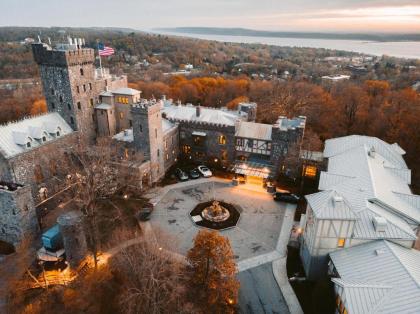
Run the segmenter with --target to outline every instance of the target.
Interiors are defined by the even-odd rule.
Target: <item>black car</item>
[[[200,174],[197,169],[193,169],[189,171],[189,177],[192,179],[196,179],[200,178]]]
[[[289,192],[276,192],[274,195],[274,199],[275,201],[279,201],[291,203],[297,204],[298,203],[300,199],[299,196],[296,195]]]
[[[179,168],[178,167],[175,171],[175,173],[177,177],[180,181],[187,181],[189,178],[186,172],[185,172]]]

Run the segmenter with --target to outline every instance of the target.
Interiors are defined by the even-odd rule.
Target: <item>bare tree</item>
[[[137,189],[140,183],[140,174],[138,167],[142,162],[136,155],[132,156],[121,154],[118,147],[112,143],[110,139],[101,139],[96,145],[88,145],[82,142],[67,156],[67,164],[68,178],[71,184],[74,195],[74,200],[81,209],[86,218],[88,235],[90,245],[96,269],[98,260],[97,256],[100,248],[100,237],[98,233],[98,217],[101,208],[100,202],[113,196],[117,193],[124,194]]]

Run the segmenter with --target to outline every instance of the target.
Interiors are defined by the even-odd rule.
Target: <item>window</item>
[[[169,148],[168,147],[168,143],[166,139],[164,143],[165,149]]]
[[[67,104],[68,110],[71,110],[71,104],[69,103]]]
[[[44,142],[47,140],[45,135],[44,137],[43,135],[42,140]]]
[[[92,90],[92,83],[89,83],[89,89]]]
[[[155,136],[157,139],[158,134],[157,136],[157,129],[155,127]]]
[[[143,132],[141,123],[139,126],[140,132]]]
[[[72,117],[70,117],[70,120],[71,124],[74,124],[74,118]]]
[[[131,128],[133,125],[131,118],[129,121],[129,127]]]
[[[77,93],[80,93],[80,87],[78,86],[76,86]]]
[[[83,91],[86,92],[86,86],[87,85],[83,84]]]
[[[90,105],[92,108],[94,104],[94,100],[92,97],[90,100]]]
[[[27,142],[26,147],[29,148],[31,147],[31,142]]]
[[[161,156],[160,155],[160,150],[158,148],[157,153],[157,157]]]
[[[182,150],[184,154],[188,154],[191,153],[191,147],[188,145],[183,145]]]
[[[311,166],[309,165],[305,167],[305,176],[308,177],[314,178],[316,176],[317,172],[317,167],[315,166]]]
[[[80,75],[83,76],[84,75],[84,71],[81,67],[80,71]]]
[[[81,109],[81,102],[77,102],[77,107],[80,111]]]
[[[60,135],[60,131],[57,131],[56,134],[57,137],[61,136]]]
[[[166,154],[166,160],[169,160],[169,154]]]
[[[218,143],[221,145],[225,145],[226,143],[226,137],[224,135],[220,135],[218,139]]]
[[[121,113],[119,114],[121,121],[124,117],[124,116],[123,112],[119,112]]]
[[[63,98],[60,94],[59,99],[61,103],[63,102]]]
[[[105,86],[108,86],[108,83],[106,79],[105,82]]]
[[[345,238],[339,238],[338,241],[338,245],[337,245],[339,248],[343,248],[345,244]]]
[[[53,102],[51,102],[51,105],[52,109],[55,109],[55,103]]]

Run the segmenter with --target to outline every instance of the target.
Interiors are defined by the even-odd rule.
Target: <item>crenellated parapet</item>
[[[58,49],[54,49],[48,45],[44,43],[35,43],[37,44],[32,44],[32,48],[35,61],[37,64],[42,65],[64,67],[78,65],[93,64],[95,57],[94,50],[90,48],[81,48],[65,50]]]

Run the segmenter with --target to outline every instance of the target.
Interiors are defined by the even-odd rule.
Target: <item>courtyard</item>
[[[151,192],[151,203],[155,203],[155,209],[149,222],[154,230],[160,230],[176,238],[177,243],[167,250],[174,250],[184,256],[192,246],[194,237],[202,227],[196,225],[191,218],[190,211],[200,203],[216,200],[231,204],[240,210],[240,217],[235,226],[221,231],[222,235],[229,238],[240,271],[283,257],[290,231],[282,233],[283,225],[290,225],[293,219],[294,205],[274,201],[271,195],[258,186],[232,186],[229,180],[214,178],[212,179],[204,179],[171,185]]]

